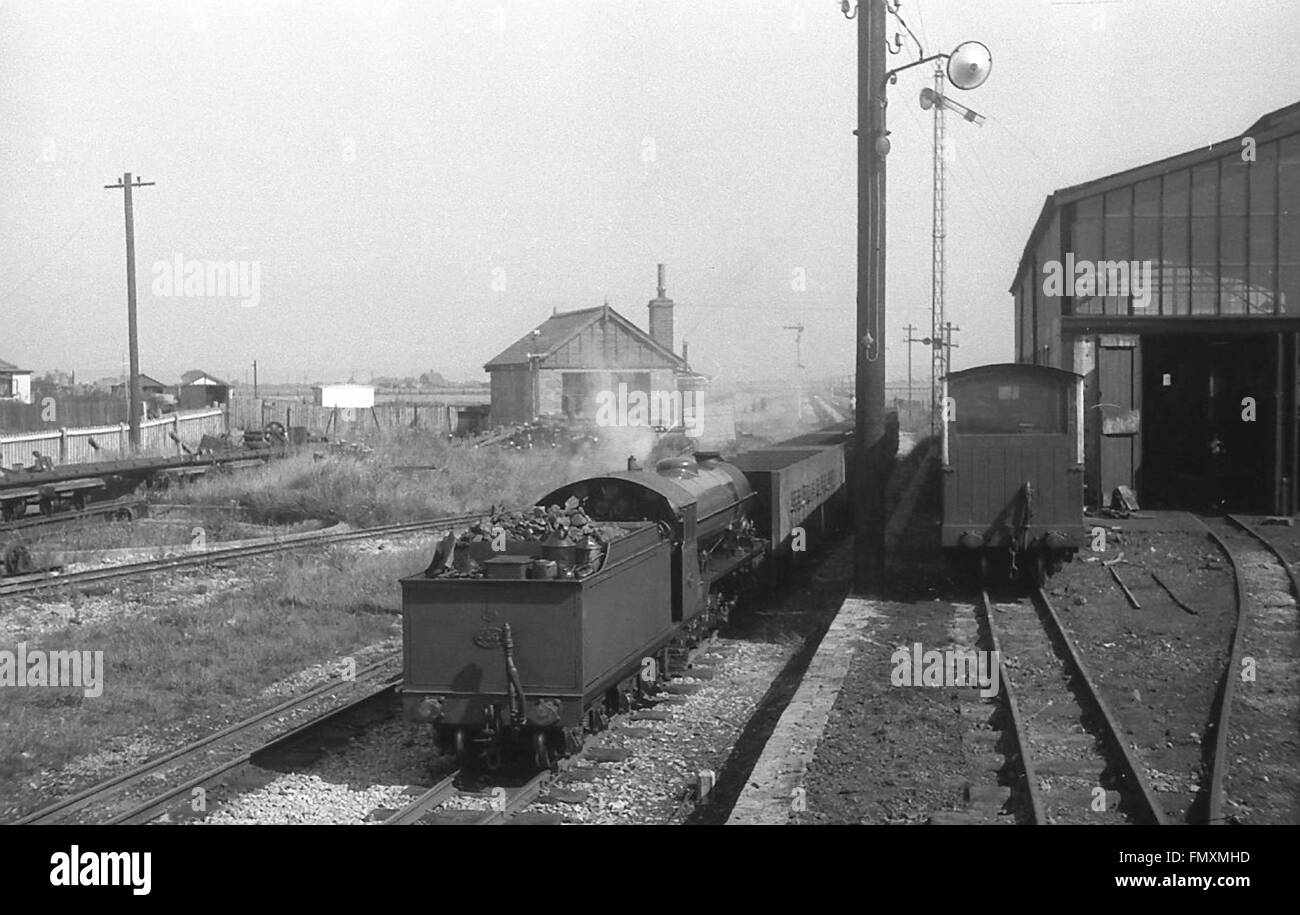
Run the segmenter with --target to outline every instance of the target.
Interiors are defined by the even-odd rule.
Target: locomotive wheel
[[[267,441],[277,444],[283,444],[287,438],[287,433],[285,425],[278,421],[270,421],[264,428],[264,434]]]
[[[532,732],[530,741],[531,747],[531,761],[534,768],[539,770],[552,768],[552,757],[548,745],[546,731],[538,729]]]
[[[453,729],[450,742],[449,750],[451,754],[455,756],[457,762],[463,764],[468,761],[468,746],[465,731],[461,726]]]

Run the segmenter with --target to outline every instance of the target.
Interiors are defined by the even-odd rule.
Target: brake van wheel
[[[1046,551],[1040,548],[1034,551],[1034,557],[1031,572],[1033,585],[1040,589],[1044,588],[1047,580],[1047,576],[1049,561]]]

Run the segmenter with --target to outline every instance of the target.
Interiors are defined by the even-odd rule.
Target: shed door
[[[1141,410],[1139,352],[1137,345],[1107,345],[1104,340],[1098,351],[1098,396],[1100,405],[1112,405],[1120,410]],[[1102,505],[1108,505],[1115,487],[1123,485],[1136,488],[1137,473],[1140,461],[1140,434],[1105,434],[1102,423],[1098,421],[1096,428],[1101,431],[1099,455],[1100,461],[1100,500]]]

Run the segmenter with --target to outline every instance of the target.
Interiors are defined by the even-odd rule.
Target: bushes
[[[568,456],[549,449],[521,451],[474,447],[410,431],[389,435],[375,444],[374,454],[364,459],[328,454],[300,453],[261,467],[229,475],[213,475],[168,495],[171,502],[195,504],[237,501],[244,507],[246,520],[263,523],[291,523],[313,518],[363,527],[486,509],[491,505],[524,505],[578,475],[596,470],[589,458]],[[400,470],[404,466],[436,469]]]

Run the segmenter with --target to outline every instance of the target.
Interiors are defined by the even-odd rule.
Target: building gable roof
[[[181,374],[181,385],[184,386],[199,384],[206,386],[225,386],[227,383],[202,370],[191,370]]]
[[[485,371],[512,366],[528,365],[530,356],[546,359],[589,327],[602,320],[610,320],[622,330],[681,369],[686,369],[685,360],[671,351],[608,305],[552,315],[532,332],[525,335],[484,365]]]
[[[1225,156],[1225,148],[1238,152],[1242,148],[1241,138],[1249,136],[1258,144],[1272,140],[1276,136],[1300,129],[1300,102],[1296,102],[1263,115],[1241,134],[1181,153],[1057,190],[1046,198],[1039,216],[1025,246],[1010,288],[1013,293],[1027,267],[1032,263],[1035,250],[1057,210],[1066,204],[1116,188],[1186,168]]]
[[[0,359],[0,372],[4,372],[14,374],[31,374],[30,370],[21,369],[17,366],[2,359]]]

